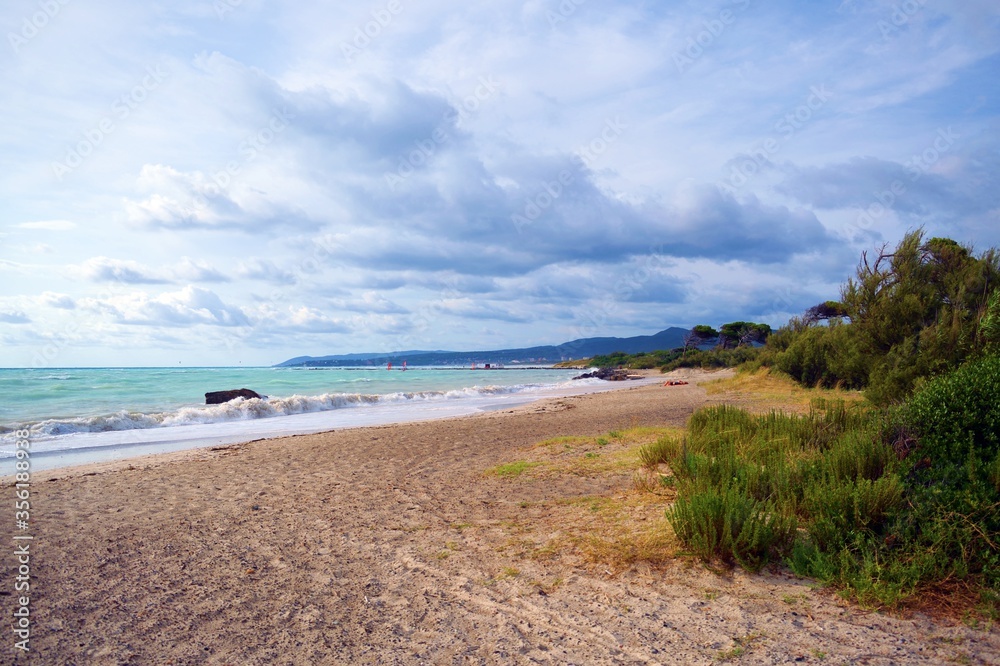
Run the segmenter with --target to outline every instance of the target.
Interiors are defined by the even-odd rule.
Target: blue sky
[[[862,252],[919,227],[984,249],[1000,243],[1000,6],[993,2],[692,2],[500,1],[482,4],[396,0],[355,3],[218,0],[136,3],[91,0],[9,0],[0,11],[0,120],[0,366],[272,364],[297,355],[416,349],[486,349],[556,343],[579,337],[646,334],[669,327],[752,319],[778,326],[814,303],[835,297]]]

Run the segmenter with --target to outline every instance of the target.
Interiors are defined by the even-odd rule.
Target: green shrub
[[[994,247],[976,256],[971,249],[946,238],[925,238],[922,229],[908,233],[891,252],[882,246],[876,256],[863,255],[855,275],[841,289],[841,302],[821,303],[770,336],[754,363],[777,368],[807,386],[863,388],[869,401],[883,406],[901,404],[925,381],[947,373],[980,354],[1000,352],[1000,253]],[[828,326],[815,325],[817,320],[830,317]]]
[[[899,532],[925,547],[934,548],[956,576],[982,574],[995,585],[1000,583],[1000,410],[1000,355],[973,360],[954,372],[927,383],[900,411],[899,418],[906,431],[915,435],[916,443],[903,462],[907,497],[913,509],[900,518]]]
[[[925,480],[939,483],[946,480],[953,485],[975,484],[1000,447],[1000,356],[992,355],[971,362],[951,374],[930,382],[909,401],[902,411],[903,421],[913,429],[918,439],[917,456],[930,458],[931,465],[917,465],[925,471],[912,470]]]
[[[679,539],[698,556],[736,562],[754,571],[776,557],[787,556],[794,572],[843,588],[862,602],[876,606],[895,606],[926,588],[967,581],[981,590],[984,601],[1000,597],[1000,360],[994,356],[979,359],[950,374],[925,384],[906,405],[889,413],[833,401],[813,401],[813,411],[805,417],[775,413],[757,415],[726,405],[698,409],[689,421],[688,438],[663,449],[662,455],[673,471],[678,500],[667,515]]]
[[[830,474],[823,465],[823,452],[830,449],[847,428],[865,426],[871,419],[867,415],[847,408],[842,402],[831,402],[823,413],[817,410],[807,416],[793,416],[774,412],[758,416],[728,405],[706,407],[695,412],[688,423],[689,437],[668,456],[678,490],[678,499],[668,515],[680,539],[698,555],[736,562],[755,570],[772,558],[789,552],[795,533],[796,515],[809,516],[800,512],[810,483]],[[854,445],[844,445],[842,458],[861,452],[866,454],[858,461],[837,463],[841,476],[850,476],[852,482],[874,471],[886,455],[887,447]],[[864,478],[855,492],[862,507],[870,500]]]
[[[711,369],[735,367],[745,363],[752,362],[760,353],[761,347],[745,345],[728,349],[715,348],[708,350],[696,349],[688,350],[671,358],[660,364],[661,371],[668,372],[680,368],[694,368]]]
[[[729,441],[735,441],[742,437],[752,436],[756,432],[757,422],[755,418],[744,410],[733,406],[723,404],[703,408],[694,412],[690,418],[688,426],[692,438],[694,442],[700,443],[710,439],[712,435],[723,436]]]
[[[805,490],[804,506],[810,519],[809,535],[822,551],[838,551],[854,542],[857,534],[862,532],[879,533],[885,520],[901,504],[903,489],[898,477],[892,475],[875,479],[837,480],[832,477],[810,484]]]
[[[666,515],[678,537],[696,554],[705,559],[719,558],[724,561],[735,561],[748,570],[759,570],[777,552],[785,552],[790,545],[795,528],[794,518],[781,515],[774,503],[754,500],[735,487],[712,487],[678,499]]]
[[[880,540],[865,532],[855,532],[843,548],[822,551],[812,539],[799,539],[793,546],[789,564],[792,570],[799,575],[808,576],[848,591],[862,604],[878,607],[883,606],[896,606],[910,597],[916,592],[923,568],[920,556],[911,560],[886,555]]]
[[[668,463],[675,458],[680,446],[678,441],[669,437],[663,437],[654,442],[641,446],[638,453],[640,461],[643,466],[651,469],[662,463]]]
[[[963,581],[979,588],[984,600],[995,599],[1000,583],[1000,406],[1000,358],[983,357],[926,384],[903,406],[893,411],[881,426],[880,437],[859,431],[840,437],[821,460],[822,478],[808,483],[802,511],[809,536],[794,543],[790,565],[796,573],[815,577],[848,590],[861,601],[875,605],[894,605],[928,587],[948,586]]]
[[[986,352],[991,353],[1000,353],[1000,290],[994,290],[989,298],[985,314],[980,321],[979,336],[979,343]]]
[[[895,463],[896,456],[892,448],[870,431],[864,430],[850,430],[837,439],[836,444],[830,448],[824,459],[824,465],[834,479],[840,482],[852,482],[860,480],[874,481],[881,478]]]
[[[860,352],[850,325],[833,322],[828,326],[806,327],[796,334],[779,338],[776,344],[783,347],[781,352],[773,355],[773,366],[807,386],[832,388],[836,386],[849,389],[861,389],[868,383],[870,361]]]
[[[590,359],[590,364],[597,367],[623,367],[633,369],[649,369],[661,366],[683,356],[686,351],[682,348],[632,354],[617,352],[605,355],[598,355]]]

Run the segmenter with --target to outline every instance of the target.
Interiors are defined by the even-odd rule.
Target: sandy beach
[[[505,411],[413,424],[351,429],[37,473],[32,484],[31,652],[14,651],[11,631],[5,651],[19,664],[708,664],[713,663],[1000,664],[1000,631],[918,614],[900,617],[866,611],[787,573],[716,571],[677,553],[663,515],[669,496],[650,497],[635,483],[634,441],[608,433],[683,425],[692,411],[707,402],[739,401],[739,396],[708,395],[698,383],[718,375],[684,371],[688,386],[627,386],[604,393],[553,399]],[[2,558],[3,609],[9,618],[15,606],[16,559]],[[489,471],[522,460],[525,473],[506,476]]]

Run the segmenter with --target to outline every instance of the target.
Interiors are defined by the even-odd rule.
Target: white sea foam
[[[169,412],[147,413],[125,411],[87,418],[52,419],[30,424],[32,468],[37,470],[193,448],[243,442],[258,438],[310,433],[342,428],[410,422],[470,414],[480,411],[507,408],[542,398],[607,390],[620,387],[601,380],[587,379],[552,384],[486,385],[458,389],[387,393],[383,395],[355,393],[330,393],[256,399],[239,399],[219,405],[183,407]],[[0,434],[0,476],[12,473],[15,453],[13,431]]]
[[[357,407],[454,400],[518,393],[540,389],[543,385],[479,386],[443,391],[394,392],[382,395],[354,393],[326,393],[314,396],[297,395],[259,399],[240,398],[218,405],[194,406],[181,408],[175,411],[147,413],[122,411],[93,417],[62,419],[52,419],[26,424],[34,439],[38,440],[80,433],[91,433],[252,420]],[[0,435],[0,445],[13,439],[13,433]]]

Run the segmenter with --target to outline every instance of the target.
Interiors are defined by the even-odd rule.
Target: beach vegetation
[[[1000,351],[1000,252],[993,247],[979,254],[949,238],[927,238],[922,228],[907,234],[893,250],[884,244],[873,253],[864,252],[854,275],[842,286],[839,300],[828,300],[811,307],[775,332],[766,324],[743,321],[729,322],[716,328],[702,324],[693,327],[686,336],[682,348],[633,354],[619,352],[593,357],[591,364],[599,367],[658,368],[665,372],[681,368],[717,368],[740,367],[752,370],[767,367],[782,372],[804,386],[865,391],[866,398],[878,405],[900,404],[926,380],[946,373],[980,354]]]
[[[698,368],[707,370],[737,367],[756,359],[762,349],[758,346],[751,346],[747,345],[729,348],[717,347],[710,349],[694,349],[685,354],[677,355],[658,366],[663,373],[682,368]]]
[[[685,335],[684,346],[672,349],[632,354],[617,352],[593,357],[590,362],[591,366],[636,369],[647,369],[660,368],[664,373],[679,368],[702,368],[706,369],[734,367],[755,359],[761,346],[771,334],[771,327],[767,324],[740,321],[723,324],[718,330],[708,325],[696,325]]]
[[[500,464],[490,468],[485,473],[496,476],[503,478],[514,478],[520,476],[529,470],[542,465],[541,462],[519,460],[508,463]]]
[[[872,254],[863,253],[854,276],[842,286],[839,301],[828,301],[813,307],[768,338],[763,351],[754,362],[776,368],[805,385],[863,389],[871,402],[880,405],[900,404],[923,383],[985,353],[996,352],[1000,341],[1000,252],[993,247],[979,254],[949,238],[926,238],[922,228],[907,234],[891,251],[885,244]]]
[[[543,448],[561,446],[564,448],[571,448],[579,446],[585,446],[591,442],[591,438],[583,436],[561,436],[545,440],[533,446],[536,448]]]
[[[594,356],[590,361],[590,366],[603,368],[654,369],[684,355],[683,347],[670,350],[661,350],[631,354],[623,352],[614,352],[610,354]]]
[[[737,369],[736,373],[731,376],[701,383],[708,395],[718,399],[735,399],[743,403],[769,409],[774,405],[779,405],[784,409],[807,411],[811,408],[822,409],[828,401],[843,401],[849,403],[859,403],[864,401],[863,395],[860,391],[837,388],[828,389],[807,387],[797,382],[783,372],[766,366],[758,367],[744,365]]]
[[[822,301],[775,332],[744,322],[694,328],[682,348],[636,355],[613,354],[593,359],[596,366],[738,368],[733,376],[702,384],[712,398],[739,402],[743,406],[717,405],[695,411],[685,429],[629,428],[600,437],[551,440],[534,447],[545,468],[533,476],[633,472],[633,489],[610,502],[584,498],[557,511],[560,544],[570,544],[588,560],[616,569],[638,561],[663,562],[685,555],[753,570],[779,565],[833,587],[844,596],[874,608],[946,606],[969,614],[969,622],[995,622],[1000,615],[1000,288],[1000,256],[993,249],[976,255],[970,248],[915,231],[892,250],[883,247],[863,259],[837,300]],[[557,546],[554,541],[531,549],[538,557]]]
[[[655,469],[661,464],[668,463],[674,456],[676,450],[679,446],[679,440],[673,437],[668,436],[664,436],[651,443],[643,445],[639,448],[638,453],[639,459],[644,467],[651,469]]]
[[[974,597],[979,613],[987,617],[997,614],[1000,585],[1000,396],[1000,357],[988,354],[923,384],[904,404],[887,409],[860,402],[816,400],[808,414],[756,413],[725,405],[703,408],[691,416],[687,437],[663,451],[676,482],[677,499],[666,515],[685,548],[706,560],[722,560],[755,571],[770,562],[786,562],[795,572],[835,586],[849,596],[872,607],[891,607],[957,591]]]

